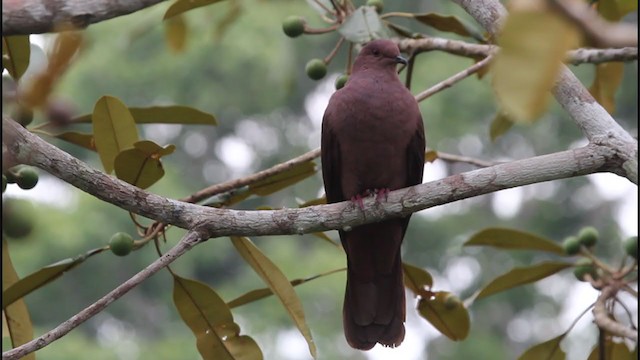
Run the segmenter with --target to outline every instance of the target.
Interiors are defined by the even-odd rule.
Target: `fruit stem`
[[[336,45],[328,55],[323,59],[324,63],[328,65],[335,56],[337,52],[343,43],[345,39],[345,38],[341,36]]]
[[[337,23],[333,25],[326,28],[312,28],[308,26],[305,23],[304,28],[304,33],[307,34],[311,34],[313,35],[318,34],[322,34],[334,31],[335,30],[342,24],[338,23]]]

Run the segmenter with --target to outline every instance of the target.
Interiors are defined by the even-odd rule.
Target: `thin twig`
[[[606,306],[607,300],[615,296],[619,288],[609,285],[602,290],[600,295],[596,301],[593,310],[594,318],[598,327],[614,335],[627,338],[636,341],[638,340],[638,333],[637,331],[618,322],[610,318]]]
[[[491,60],[493,56],[487,56],[487,57],[468,68],[441,82],[422,92],[415,96],[417,101],[420,102],[438,92],[450,87],[461,80],[477,72],[488,64]]]
[[[345,39],[342,35],[340,38],[333,49],[331,51],[323,60],[325,64],[329,64],[331,61],[335,56],[343,43],[344,43]]]
[[[455,162],[466,163],[480,167],[488,167],[493,166],[499,164],[495,162],[491,162],[469,157],[460,155],[458,155],[436,151],[438,159],[449,162]]]
[[[70,332],[70,331],[100,312],[109,305],[148,278],[175,260],[201,241],[206,240],[205,236],[197,231],[190,231],[182,238],[180,242],[161,257],[156,260],[144,269],[86,308],[48,332],[37,338],[16,348],[7,351],[2,354],[2,360],[9,360],[20,359],[26,355],[42,348]]]

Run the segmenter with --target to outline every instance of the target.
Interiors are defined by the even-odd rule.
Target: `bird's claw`
[[[381,202],[381,199],[384,199],[385,203],[387,201],[390,190],[389,188],[383,188],[381,189],[376,189],[372,192],[375,194],[376,194],[376,202]]]
[[[357,195],[351,197],[351,201],[360,208],[360,210],[364,211],[364,209],[363,198],[361,194],[357,194]]]

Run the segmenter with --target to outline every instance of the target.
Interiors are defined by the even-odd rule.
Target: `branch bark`
[[[147,8],[165,0],[132,0],[122,1],[100,0],[71,0],[61,1],[39,0],[2,0],[2,36],[37,34],[55,31],[71,27],[81,29],[98,22],[125,15]]]
[[[639,333],[635,330],[616,321],[610,317],[606,307],[606,302],[611,298],[615,297],[618,289],[614,286],[609,285],[604,288],[596,301],[593,309],[594,319],[599,328],[611,334],[618,336],[627,338],[637,342]]]

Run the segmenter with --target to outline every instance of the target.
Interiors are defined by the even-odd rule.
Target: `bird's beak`
[[[405,65],[409,64],[408,63],[407,59],[406,59],[403,57],[399,55],[395,57],[395,58],[396,63],[401,63]]]

